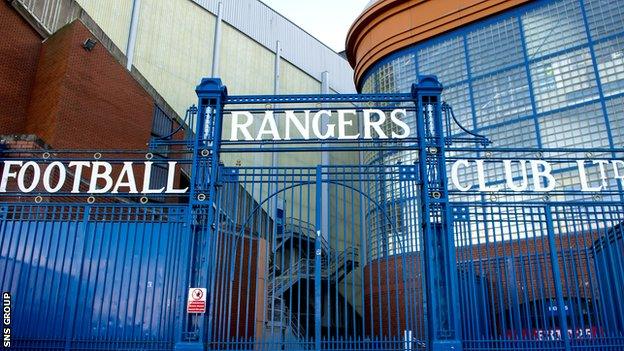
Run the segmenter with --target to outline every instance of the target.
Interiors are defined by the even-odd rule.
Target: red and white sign
[[[189,288],[187,309],[187,313],[206,313],[206,288]]]

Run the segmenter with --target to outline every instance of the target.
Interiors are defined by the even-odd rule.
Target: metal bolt
[[[200,201],[204,201],[206,199],[206,195],[202,193],[201,193],[197,195],[197,199]]]
[[[209,155],[209,150],[207,149],[202,149],[200,153],[201,155],[201,156],[205,157]]]
[[[153,154],[150,152],[149,152],[145,154],[145,158],[148,160],[151,160],[153,158]]]

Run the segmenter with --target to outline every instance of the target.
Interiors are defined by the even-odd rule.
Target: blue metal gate
[[[172,349],[177,320],[183,310],[181,293],[187,269],[189,238],[185,227],[185,207],[167,206],[146,208],[134,205],[48,205],[16,203],[2,206],[0,268],[3,292],[10,292],[13,306],[11,325],[14,345],[19,348],[31,350],[40,349],[126,349],[163,350]]]
[[[35,197],[36,203],[10,192],[5,194],[0,231],[2,288],[12,293],[15,345],[23,349],[186,349],[442,350],[544,349],[563,350],[620,350],[624,348],[624,256],[621,224],[624,219],[621,186],[616,166],[623,150],[497,148],[486,137],[469,132],[457,122],[450,106],[439,99],[442,87],[434,77],[423,77],[408,94],[348,95],[230,96],[219,79],[204,79],[198,88],[199,106],[189,109],[185,139],[170,137],[154,140],[148,152],[97,152],[92,156],[118,164],[144,156],[156,164],[175,160],[190,172],[189,193],[173,196],[127,195],[82,198],[68,191],[52,198]],[[400,108],[412,133],[402,139],[358,138],[236,140],[226,135],[234,111],[245,110],[256,118],[268,112],[281,124],[289,113],[354,110],[350,134],[361,132],[362,111],[372,109],[387,113]],[[586,160],[591,192],[572,181],[546,191],[545,161],[553,176],[577,174]],[[207,288],[207,312],[186,314],[187,288]],[[31,152],[28,159],[43,161],[85,157],[86,151],[41,155]],[[321,120],[321,133],[327,133],[331,113]],[[25,158],[23,149],[8,154],[10,158]],[[391,135],[392,124],[380,123],[380,129]]]

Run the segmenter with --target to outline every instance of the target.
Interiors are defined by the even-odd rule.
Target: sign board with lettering
[[[188,295],[187,309],[187,313],[206,313],[206,288],[189,288]]]

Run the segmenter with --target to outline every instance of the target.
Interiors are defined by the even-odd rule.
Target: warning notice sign
[[[187,313],[206,313],[206,288],[189,288],[187,309]]]

